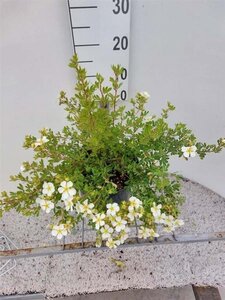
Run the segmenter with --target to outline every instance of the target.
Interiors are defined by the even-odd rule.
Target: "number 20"
[[[113,50],[126,50],[128,47],[128,38],[125,36],[124,35],[121,39],[119,36],[115,36],[112,40],[116,42],[113,48]]]

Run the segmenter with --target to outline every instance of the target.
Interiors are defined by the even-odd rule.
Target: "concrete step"
[[[82,295],[70,296],[66,297],[54,298],[54,300],[117,300],[178,300],[225,300],[225,288],[221,288],[199,287],[195,287],[193,292],[193,287],[189,285],[184,287],[177,288],[157,289],[153,290],[143,289],[135,290],[131,290],[112,292],[105,292],[86,295]],[[45,298],[44,294],[30,294],[26,295],[20,295],[4,296],[0,296],[0,300],[44,300]],[[51,300],[50,298],[47,299]]]
[[[195,297],[191,286],[184,286],[186,287],[178,288],[161,289],[153,290],[142,289],[140,290],[133,290],[113,292],[100,293],[96,294],[84,295],[79,295],[71,297],[59,298],[56,300],[113,300],[195,300]]]

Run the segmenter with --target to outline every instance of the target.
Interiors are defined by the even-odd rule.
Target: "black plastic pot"
[[[114,200],[112,201],[117,203],[118,203],[118,204],[122,202],[123,201],[128,201],[130,197],[130,195],[129,191],[125,190],[127,189],[123,189],[119,191],[118,192],[118,193],[111,195],[110,194],[110,199]]]

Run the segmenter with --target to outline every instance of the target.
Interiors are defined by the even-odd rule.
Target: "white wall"
[[[225,136],[225,120],[224,116],[225,104],[224,98],[225,90],[225,0],[132,0],[132,6],[130,89],[130,95],[139,90],[148,90],[152,97],[149,108],[156,112],[169,100],[176,105],[177,109],[172,116],[172,122],[181,120],[187,123],[201,140],[213,143],[219,136]],[[72,45],[66,0],[0,0],[1,53],[0,68],[2,74],[1,78],[1,99],[0,116],[1,120],[0,147],[0,185],[2,190],[10,187],[8,180],[9,175],[17,172],[23,160],[27,160],[28,152],[23,150],[21,146],[24,136],[28,133],[37,134],[37,130],[45,126],[60,129],[64,122],[64,114],[57,104],[57,98],[61,88],[72,93],[74,80],[73,73],[67,66],[69,60],[72,54]],[[225,196],[225,151],[219,155],[211,155],[203,161],[194,158],[188,162],[181,159],[174,159],[172,169],[180,172],[185,176],[202,184]]]

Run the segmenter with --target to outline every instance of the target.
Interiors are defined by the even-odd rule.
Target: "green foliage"
[[[170,102],[159,117],[152,115],[145,109],[147,98],[143,93],[138,93],[135,98],[130,100],[131,109],[127,111],[125,106],[121,104],[119,91],[121,84],[119,79],[122,71],[121,66],[112,66],[113,75],[110,79],[110,86],[104,85],[104,78],[98,73],[95,81],[92,85],[86,78],[86,70],[79,66],[77,56],[71,59],[70,65],[75,71],[77,80],[74,94],[70,99],[64,91],[60,92],[59,103],[66,110],[69,123],[59,132],[54,133],[51,129],[40,129],[41,138],[45,137],[48,141],[38,144],[38,139],[33,136],[25,136],[24,149],[32,148],[34,152],[34,162],[23,162],[24,171],[10,178],[18,183],[18,188],[16,192],[2,192],[0,200],[0,214],[13,208],[25,215],[33,215],[38,216],[41,207],[36,204],[36,199],[42,197],[42,189],[44,182],[52,182],[57,188],[63,180],[72,181],[74,186],[79,193],[74,198],[74,202],[89,198],[99,212],[106,212],[106,204],[112,201],[109,196],[124,188],[130,191],[130,194],[142,199],[145,212],[143,216],[145,223],[151,223],[150,209],[153,203],[163,204],[163,211],[176,217],[178,213],[179,206],[183,199],[180,190],[179,176],[168,174],[170,156],[183,157],[182,147],[196,145],[198,154],[202,159],[208,153],[221,151],[225,144],[224,139],[219,139],[216,145],[208,145],[198,142],[190,129],[183,123],[179,123],[172,127],[168,126],[167,117],[175,108]],[[63,223],[77,223],[78,219],[61,206],[61,194],[57,193],[48,199],[54,202],[54,216]]]

